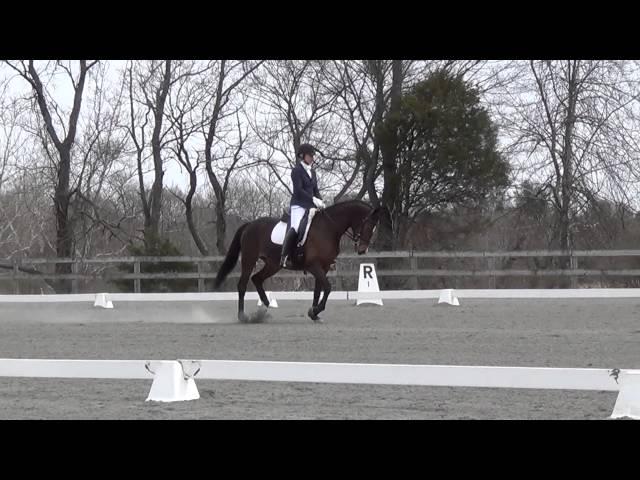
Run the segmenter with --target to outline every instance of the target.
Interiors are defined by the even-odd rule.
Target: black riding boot
[[[286,268],[287,259],[293,252],[297,238],[297,233],[294,228],[290,228],[286,234],[283,242],[281,258],[280,265],[282,268]]]

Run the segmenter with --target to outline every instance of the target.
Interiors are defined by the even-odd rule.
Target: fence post
[[[570,257],[570,265],[571,269],[575,271],[576,270],[578,269],[578,258],[572,255]],[[577,288],[578,286],[578,280],[577,276],[572,274],[571,277],[571,288]]]
[[[15,294],[20,294],[19,281],[18,277],[19,273],[20,259],[13,259],[13,271],[12,275],[15,287]]]
[[[137,293],[141,293],[141,282],[140,278],[135,278],[134,281],[134,292]],[[140,262],[136,260],[135,262],[134,260],[134,274],[139,274],[141,273]]]
[[[205,279],[199,276],[198,281],[198,292],[201,293],[205,291]],[[197,263],[197,271],[199,275],[203,275],[203,263],[199,261]]]
[[[418,266],[418,257],[413,256],[413,250],[411,251],[410,264],[410,268],[412,272],[417,272]],[[412,289],[417,290],[419,286],[417,273],[413,276],[409,278],[411,278],[411,284],[410,284]]]
[[[490,271],[494,271],[496,267],[496,258],[493,256],[488,256],[487,259],[488,264],[488,268]],[[495,290],[496,286],[496,278],[494,274],[493,273],[490,277],[490,288]]]
[[[72,277],[71,282],[71,293],[75,295],[78,291],[77,279]],[[78,260],[74,259],[71,265],[71,273],[74,275],[78,273],[78,266],[77,261]]]

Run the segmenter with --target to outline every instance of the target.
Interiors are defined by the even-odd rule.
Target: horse
[[[318,315],[325,310],[331,287],[327,274],[340,252],[340,240],[345,233],[354,243],[355,249],[360,256],[366,253],[379,221],[380,208],[374,208],[361,200],[347,200],[317,211],[313,218],[303,250],[302,259],[294,261],[293,265],[287,269],[309,272],[315,277],[313,304],[306,314],[315,322],[322,322]],[[273,229],[280,219],[271,217],[262,217],[238,227],[214,283],[214,291],[219,289],[236,264],[241,253],[241,275],[237,285],[238,295],[238,320],[243,323],[250,321],[244,312],[244,299],[249,279],[251,279],[264,306],[268,308],[269,302],[263,287],[264,281],[281,270],[280,262],[281,246],[272,242],[271,235]],[[265,264],[262,269],[250,277],[259,257]],[[323,296],[320,302],[321,291]]]

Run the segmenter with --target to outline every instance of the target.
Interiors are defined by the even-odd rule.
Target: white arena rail
[[[204,360],[191,362],[199,368],[198,378],[222,380],[273,381],[298,382],[365,384],[431,386],[552,389],[618,391],[620,386],[611,375],[611,370],[601,369],[545,368],[513,367],[386,364],[332,363],[257,361],[235,361]]]
[[[387,290],[378,292],[332,291],[328,301],[337,300],[402,299],[439,299],[443,292],[451,291],[458,299],[542,299],[601,298],[640,298],[640,288],[591,288],[587,289],[452,289],[430,290]],[[78,303],[95,302],[100,295],[105,295],[108,301],[117,302],[190,302],[221,301],[237,301],[237,292],[195,293],[106,293],[34,295],[0,295],[0,303]],[[275,291],[270,293],[279,300],[313,300],[313,291]],[[246,292],[245,300],[260,300],[256,292]]]
[[[192,292],[188,293],[109,293],[32,295],[0,295],[0,303],[44,303],[48,302],[57,303],[73,303],[94,302],[99,295],[105,295],[109,301],[116,302],[120,301],[135,302],[172,302],[227,301],[238,301],[238,292],[215,292],[203,293]],[[283,292],[270,292],[276,294],[278,300],[313,300],[313,291],[297,291]],[[331,293],[330,299],[337,300],[347,300],[347,291],[337,291]],[[259,300],[257,292],[246,292],[245,300]]]
[[[144,367],[147,362],[138,360],[68,360],[46,359],[0,359],[0,377],[23,377],[46,378],[84,378],[107,379],[153,379],[153,374]]]
[[[154,379],[147,400],[163,401],[198,400],[199,394],[193,378],[219,380],[265,381],[366,384],[463,387],[588,390],[619,392],[611,418],[640,418],[640,370],[565,368],[545,368],[477,366],[407,365],[380,364],[249,361],[201,360],[154,361],[132,360],[58,360],[36,359],[0,359],[0,377],[92,378],[109,379]]]
[[[454,296],[460,299],[466,298],[473,299],[524,299],[531,298],[535,299],[608,298],[640,298],[640,288],[586,288],[582,289],[455,289],[433,290],[389,290],[377,292],[360,292],[350,291],[346,293],[349,300],[382,299],[438,299],[444,291],[450,290]]]

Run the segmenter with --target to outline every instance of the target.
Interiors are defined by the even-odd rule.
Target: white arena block
[[[113,304],[109,299],[108,301],[107,294],[105,293],[98,293],[95,298],[94,305],[94,307],[99,307],[109,309],[114,309]]]
[[[365,292],[369,293],[372,292],[378,293],[380,292],[374,265],[373,263],[362,263],[360,267],[358,283],[358,293]],[[355,305],[368,304],[374,304],[382,306],[383,304],[381,297],[365,299],[358,298]]]
[[[186,375],[180,362],[176,361],[159,361],[155,362],[148,362],[146,368],[155,376],[148,396],[146,401],[150,401],[169,402],[195,400],[200,398],[196,384],[192,377]]]
[[[442,304],[454,306],[459,306],[459,300],[454,294],[452,289],[446,289],[441,291],[438,302],[438,304]]]
[[[628,371],[621,371],[618,380],[620,384],[620,391],[615,404],[611,418],[621,418],[626,417],[634,419],[640,419],[640,371]]]

